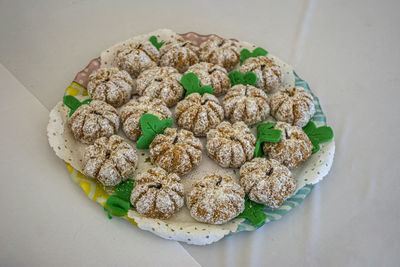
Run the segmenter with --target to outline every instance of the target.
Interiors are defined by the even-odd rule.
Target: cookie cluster
[[[70,104],[72,114],[68,122],[72,134],[76,140],[88,145],[84,156],[83,165],[84,174],[98,181],[105,186],[115,186],[131,178],[136,179],[129,203],[141,215],[157,219],[168,219],[182,208],[185,201],[192,217],[201,222],[213,224],[223,224],[237,217],[245,208],[245,198],[276,209],[295,192],[296,186],[291,170],[309,158],[313,149],[313,144],[302,129],[315,114],[313,96],[301,87],[282,88],[284,74],[279,63],[262,49],[252,52],[242,48],[237,41],[213,36],[199,46],[182,38],[172,38],[163,42],[141,41],[124,44],[115,53],[115,67],[101,67],[89,76],[88,93],[92,100]],[[212,174],[199,178],[186,195],[181,180],[201,163],[203,152],[223,168],[238,168],[240,173],[238,181],[227,175]],[[138,166],[138,156],[131,142],[141,143],[140,148],[149,147],[150,160],[154,167],[135,177],[134,172]],[[249,127],[274,118],[277,122],[267,128],[261,127],[257,134]],[[271,141],[267,132],[263,132],[263,128],[281,134],[277,140]],[[175,127],[171,128],[162,122],[174,118]],[[257,145],[262,150],[264,157],[254,157]],[[126,139],[118,135],[120,126]],[[151,118],[144,119],[144,114],[152,114]]]

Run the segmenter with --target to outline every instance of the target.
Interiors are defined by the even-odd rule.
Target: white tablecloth
[[[93,1],[43,1],[27,2],[2,0],[0,4],[0,99],[1,106],[0,157],[1,178],[0,183],[0,265],[11,266],[90,265],[237,266],[349,266],[394,266],[400,263],[400,213],[397,203],[400,199],[400,137],[399,77],[400,61],[399,1],[217,1]],[[322,106],[335,133],[336,153],[332,170],[325,180],[318,184],[304,202],[279,221],[267,224],[256,232],[235,234],[207,247],[198,247],[164,240],[118,219],[108,220],[97,204],[88,200],[79,187],[70,180],[64,164],[54,154],[48,145],[45,132],[48,112],[61,98],[64,90],[76,73],[108,46],[134,35],[151,31],[158,28],[170,28],[178,32],[214,33],[256,43],[293,65],[300,76],[307,81],[320,99]]]

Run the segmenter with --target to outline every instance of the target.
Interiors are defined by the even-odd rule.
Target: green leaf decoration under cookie
[[[132,190],[133,190],[135,181],[134,179],[129,179],[116,186],[115,187],[115,194],[121,199],[130,202],[130,198]]]
[[[156,36],[151,36],[149,39],[150,42],[155,46],[157,50],[160,50],[161,46],[166,42],[164,41],[160,41],[159,43]]]
[[[161,120],[156,116],[152,114],[147,114],[146,112],[140,119],[140,123],[143,135],[140,137],[135,146],[139,149],[148,149],[151,143],[157,134],[159,134],[163,133],[165,129],[171,127],[173,123],[173,118]]]
[[[247,59],[252,57],[265,56],[268,54],[268,51],[260,47],[258,47],[254,49],[253,52],[251,52],[247,49],[242,49],[240,53],[240,65],[242,65],[245,61]]]
[[[242,74],[241,72],[235,70],[231,72],[230,73],[228,76],[230,80],[231,84],[232,87],[238,84],[249,85],[255,85],[257,81],[257,76],[255,73],[251,72],[247,72],[246,74]]]
[[[199,80],[196,74],[191,72],[186,74],[182,76],[181,81],[182,86],[183,86],[186,91],[185,97],[193,93],[199,93],[201,96],[205,93],[213,94],[214,89],[212,87],[208,86],[200,86]]]
[[[149,146],[155,137],[155,135],[142,135],[139,139],[136,144],[136,147],[139,149],[148,149],[149,147]]]
[[[306,133],[310,140],[313,146],[312,154],[318,152],[320,148],[319,144],[325,142],[331,141],[333,139],[334,135],[333,131],[331,127],[327,126],[316,127],[315,123],[311,121],[309,121],[307,125],[303,127],[303,131]]]
[[[125,216],[128,212],[130,208],[130,198],[132,191],[134,187],[135,180],[133,179],[129,179],[125,181],[116,186],[115,187],[115,194],[110,196],[107,200],[104,209],[108,214],[109,219],[113,219],[111,215],[118,216],[118,217]]]
[[[245,208],[243,212],[235,218],[244,218],[248,220],[251,224],[257,227],[261,226],[265,221],[267,217],[265,213],[262,211],[264,207],[264,205],[252,201],[247,197],[245,197]]]
[[[111,215],[118,216],[118,217],[125,216],[128,212],[130,208],[130,202],[123,199],[122,199],[116,195],[111,195],[107,200],[103,210],[107,211],[109,219],[113,218],[112,217]]]
[[[72,114],[76,111],[77,107],[78,109],[81,105],[88,104],[93,100],[91,99],[87,99],[81,102],[78,99],[71,95],[67,95],[63,97],[63,102],[66,106],[70,108],[70,111],[69,115],[71,118]]]
[[[264,123],[257,126],[257,141],[255,146],[254,157],[262,157],[263,154],[262,143],[267,142],[278,143],[281,137],[282,131],[278,129],[270,129],[272,128],[277,124],[275,123]]]

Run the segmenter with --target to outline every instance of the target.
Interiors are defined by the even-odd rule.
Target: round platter
[[[152,232],[164,238],[199,245],[209,244],[217,241],[227,235],[242,231],[252,231],[258,229],[244,218],[237,218],[223,225],[213,225],[197,222],[191,217],[187,208],[183,207],[177,214],[166,220],[151,219],[142,216],[132,209],[128,213],[124,218],[139,228]],[[113,189],[106,188],[95,180],[86,177],[81,173],[83,149],[87,146],[74,139],[67,126],[69,109],[60,101],[50,113],[50,117],[47,132],[50,145],[58,156],[66,163],[70,176],[75,183],[79,184],[90,199],[104,206]],[[273,209],[266,206],[262,210],[267,216],[265,223],[279,219],[295,207],[299,205],[312,189],[313,185],[322,180],[330,170],[333,160],[335,148],[334,140],[327,143],[321,144],[320,151],[312,155],[308,160],[292,171],[293,175],[297,182],[296,193],[279,208]],[[202,35],[191,32],[183,34],[178,34],[166,29],[162,29],[151,33],[135,37],[113,46],[101,53],[100,57],[92,60],[85,69],[79,72],[69,87],[65,90],[65,94],[75,96],[79,99],[88,98],[86,87],[89,75],[101,66],[113,66],[113,53],[120,46],[135,40],[146,40],[153,35],[164,41],[178,36],[178,35],[198,46],[213,35]],[[302,87],[312,94],[316,110],[315,115],[311,120],[318,126],[326,125],[326,118],[322,110],[318,99],[312,92],[307,83],[297,76],[292,67],[269,53],[267,57],[273,57],[279,64],[284,75],[282,86],[286,88],[294,85]],[[238,180],[238,170],[221,168],[203,152],[203,158],[199,166],[182,177],[186,193],[190,190],[192,182],[210,173],[228,174]],[[135,174],[136,175],[154,166],[150,163],[148,151],[138,149],[139,161],[139,167]],[[255,49],[255,45],[239,41],[241,48]],[[256,126],[251,126],[251,131],[256,132]],[[124,136],[121,130],[118,134]]]

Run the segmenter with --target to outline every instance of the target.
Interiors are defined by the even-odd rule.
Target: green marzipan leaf
[[[242,65],[245,61],[247,59],[252,57],[265,56],[268,54],[268,51],[260,47],[258,47],[254,49],[253,52],[251,52],[247,49],[242,49],[240,53],[240,65]]]
[[[247,49],[242,49],[240,53],[240,65],[242,65],[246,59],[251,57],[251,52]]]
[[[78,108],[82,105],[84,104],[88,104],[93,100],[91,99],[87,99],[81,102],[78,99],[71,95],[67,95],[63,97],[63,102],[66,106],[70,108],[70,111],[69,116],[71,117],[72,115],[76,110]]]
[[[157,132],[157,127],[161,120],[156,116],[155,115],[146,113],[141,116],[140,121],[142,131],[143,135],[149,135],[156,134]]]
[[[258,125],[257,130],[257,141],[255,146],[254,157],[262,157],[263,153],[262,144],[264,142],[270,142],[275,143],[279,142],[279,141],[281,137],[282,131],[278,129],[270,129],[276,125],[276,123],[266,123]]]
[[[239,215],[238,214],[237,218],[244,218],[248,220],[253,225],[257,227],[261,226],[265,221],[267,217],[265,213],[262,210],[264,206],[264,205],[249,200],[247,196],[245,199],[245,208],[243,212]]]
[[[268,53],[269,52],[264,49],[260,47],[258,47],[254,49],[252,53],[252,56],[255,57],[262,56],[266,56]]]
[[[262,144],[264,142],[278,143],[281,138],[282,134],[282,131],[277,129],[270,129],[276,125],[276,123],[275,122],[271,122],[269,123],[263,123],[257,126],[257,140],[256,145],[254,149],[254,158],[258,158],[262,157],[263,153]]]
[[[201,95],[205,94],[203,93],[213,94],[214,90],[213,87],[209,86],[202,86],[202,88],[201,86],[197,92]]]
[[[115,187],[115,194],[121,199],[129,202],[130,200],[131,193],[134,187],[135,180],[133,179],[128,179]]]
[[[257,128],[257,135],[262,135],[263,132],[266,131],[271,128],[275,126],[277,124],[272,122],[270,123],[263,123],[258,125]]]
[[[148,136],[142,135],[139,139],[136,144],[136,147],[139,149],[148,149],[149,147],[149,146],[154,139],[155,137],[155,135],[146,135]]]
[[[201,96],[205,93],[213,94],[214,89],[212,87],[208,86],[202,86],[200,87],[199,83],[199,79],[195,73],[188,73],[184,75],[183,75],[181,79],[181,83],[185,89],[186,91],[185,97],[193,93],[199,93]]]
[[[312,133],[316,128],[316,126],[314,122],[310,121],[309,121],[306,126],[305,126],[302,128],[303,130],[308,136],[312,134]]]
[[[155,46],[157,50],[160,50],[161,46],[166,42],[164,41],[158,42],[157,37],[155,36],[151,36],[149,39],[150,42]]]
[[[194,93],[200,93],[198,94],[203,95],[205,93],[213,94],[214,89],[212,87],[208,86],[204,86],[197,88],[190,91],[186,91],[185,97],[186,97],[191,94]]]
[[[104,209],[107,212],[110,219],[112,218],[111,214],[112,215],[121,217],[127,214],[130,208],[130,196],[133,189],[135,180],[133,179],[129,179],[114,187],[116,188],[115,189],[115,194],[110,196],[107,200]]]
[[[231,86],[232,87],[238,84],[242,84],[243,74],[236,70],[235,70],[231,72],[230,72],[228,76],[230,80]]]
[[[319,143],[315,142],[312,142],[313,147],[312,152],[312,154],[314,154],[320,150],[320,148]]]
[[[173,123],[173,119],[167,119],[161,120],[156,116],[152,114],[148,114],[146,113],[140,118],[140,122],[143,136],[141,136],[136,144],[136,147],[140,149],[147,149],[153,140],[156,135],[159,134],[163,133],[165,129],[171,127]]]
[[[188,73],[182,76],[181,81],[182,86],[183,86],[186,91],[192,91],[200,87],[199,82],[199,80],[196,74],[191,72],[192,73]]]
[[[270,129],[266,131],[263,134],[258,137],[258,140],[260,140],[260,142],[270,142],[275,143],[279,142],[279,141],[281,137],[282,131],[278,129]]]
[[[167,119],[166,119],[159,121],[161,122],[157,124],[156,130],[156,134],[160,134],[163,133],[166,128],[170,128],[171,127],[173,123],[173,119],[171,118]]]
[[[255,146],[254,157],[262,157],[263,153],[261,145],[262,145],[262,142],[259,140],[258,139]]]
[[[153,134],[154,135],[162,133],[165,129],[172,126],[173,120],[174,119],[167,119],[161,120],[156,116],[152,114],[147,114],[147,113],[143,115],[142,116],[140,120],[143,135],[149,135]]]
[[[303,127],[303,131],[306,133],[310,140],[313,145],[312,155],[313,154],[317,152],[318,152],[320,148],[319,144],[325,142],[327,142],[333,139],[334,135],[333,131],[331,127],[327,126],[316,127],[315,123],[311,121],[309,121],[307,125]]]
[[[107,200],[105,205],[105,209],[109,214],[109,218],[111,218],[110,213],[115,216],[121,217],[127,214],[130,208],[130,202],[122,199],[115,195],[111,195]]]
[[[232,87],[238,84],[249,85],[255,85],[257,80],[257,77],[255,73],[251,72],[246,73],[245,75],[240,72],[236,70],[235,70],[231,72],[230,72],[228,76],[230,80],[231,84]]]
[[[266,142],[275,143],[279,142],[279,141],[281,137],[282,131],[278,129],[268,129],[268,130],[263,132],[262,134],[258,136],[256,144],[255,149],[254,157],[262,157],[263,154],[262,143]]]
[[[252,85],[254,86],[256,84],[257,80],[257,76],[256,74],[252,72],[249,72],[244,75],[244,84],[247,85]]]
[[[333,132],[331,128],[332,127],[324,126],[320,126],[322,127],[318,127],[312,134],[312,139],[318,140],[319,143],[331,141],[333,137]]]
[[[63,103],[71,109],[75,109],[79,107],[81,104],[81,103],[78,99],[71,95],[65,95],[63,98]]]

